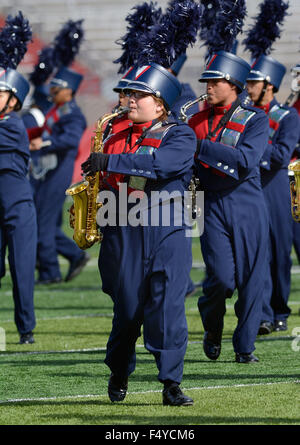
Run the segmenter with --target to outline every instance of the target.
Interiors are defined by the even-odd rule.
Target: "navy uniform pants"
[[[37,181],[32,179],[32,186],[34,191],[38,225],[38,247],[37,256],[39,264],[39,280],[49,280],[61,278],[60,268],[58,258],[59,253],[71,261],[75,261],[81,257],[82,253],[73,240],[68,239],[66,235],[61,231],[60,227],[62,215],[62,210],[65,199],[65,191],[70,184],[73,168],[66,164],[66,168],[64,171],[64,165],[60,165],[57,169],[49,171],[46,175],[45,179]]]
[[[180,383],[182,378],[184,357],[187,345],[188,336],[184,302],[188,284],[188,279],[192,261],[190,243],[185,236],[185,232],[182,228],[176,231],[169,228],[151,227],[106,227],[103,232],[104,236],[101,247],[99,259],[99,268],[102,280],[102,289],[111,296],[114,304],[114,314],[111,333],[108,342],[105,362],[113,373],[126,378],[134,371],[136,364],[135,345],[143,327],[144,343],[146,348],[154,355],[159,372],[158,379],[162,381],[169,379]]]
[[[1,171],[0,178],[0,220],[1,224],[2,238],[8,249],[8,258],[11,276],[13,284],[13,294],[15,309],[15,322],[20,335],[33,330],[35,326],[34,301],[33,295],[34,287],[34,275],[36,255],[37,237],[37,233],[36,214],[29,182],[26,178],[13,171]],[[0,253],[3,254],[3,249]]]
[[[222,332],[223,328],[223,319],[226,312],[226,298],[230,298],[236,289],[239,295],[234,307],[238,322],[233,335],[233,345],[235,353],[250,353],[255,350],[254,344],[261,320],[262,305],[267,267],[267,260],[266,256],[268,237],[268,225],[267,212],[260,184],[259,178],[251,178],[238,186],[236,189],[221,193],[205,192],[205,206],[204,233],[200,238],[203,257],[206,265],[206,277],[203,284],[203,291],[204,295],[199,298],[198,305],[205,331]]]
[[[1,227],[0,228],[0,279],[5,276],[5,261],[6,247],[5,242],[4,233]],[[1,287],[1,283],[0,281],[0,285]]]
[[[285,320],[291,312],[288,306],[288,300],[290,292],[291,270],[292,263],[291,258],[291,252],[293,241],[293,221],[291,217],[290,192],[288,173],[286,169],[280,169],[280,170],[268,172],[264,171],[262,175],[262,180],[263,190],[269,214],[270,228],[269,255],[270,253],[270,270],[268,276],[264,298],[262,321],[268,321],[273,322],[277,320]]]

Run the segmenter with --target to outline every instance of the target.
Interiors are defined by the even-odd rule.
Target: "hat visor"
[[[121,80],[120,80],[116,87],[113,88],[113,91],[117,93],[118,93],[122,92],[125,87],[127,86],[129,81]]]
[[[68,84],[69,83],[61,79],[55,78],[54,78],[49,82],[49,86],[50,88],[52,87],[69,88]]]
[[[253,71],[255,70],[251,71],[250,72],[248,75],[246,80],[249,81],[253,80],[254,81],[261,81],[265,80],[266,76],[267,75],[265,75],[259,71]]]
[[[216,72],[210,71],[212,72],[206,72],[202,73],[201,77],[197,80],[200,82],[206,82],[210,80],[217,79],[221,79],[225,78],[225,74],[220,72]]]
[[[127,86],[123,89],[123,91],[126,95],[127,92],[134,91],[140,91],[156,95],[156,91],[155,91],[146,84],[142,82],[136,81],[132,82],[129,82]]]

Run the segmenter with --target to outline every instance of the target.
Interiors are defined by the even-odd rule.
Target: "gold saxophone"
[[[96,221],[96,215],[98,210],[103,204],[97,202],[97,196],[99,192],[99,181],[100,171],[93,175],[85,176],[84,180],[72,185],[66,190],[65,194],[73,197],[73,203],[70,209],[70,226],[74,229],[73,238],[79,248],[84,250],[91,247],[94,243],[102,241],[103,236]],[[127,107],[119,107],[116,111],[102,116],[97,122],[95,133],[91,141],[91,153],[96,152],[102,152],[104,144],[103,136],[105,124],[112,119],[125,113],[129,110]]]
[[[294,175],[292,179],[290,177],[290,183],[291,205],[291,210],[293,219],[297,222],[300,222],[300,160],[297,160],[289,164],[288,168],[292,173],[293,171]]]

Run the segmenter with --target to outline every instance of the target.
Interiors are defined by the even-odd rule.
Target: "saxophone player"
[[[129,225],[118,224],[104,227],[99,259],[99,269],[102,280],[102,289],[111,296],[114,303],[114,315],[111,334],[108,341],[105,362],[111,372],[108,385],[108,394],[111,402],[121,402],[126,396],[129,376],[134,372],[136,365],[135,344],[143,329],[145,346],[155,359],[158,370],[158,379],[163,385],[162,400],[164,405],[188,406],[193,404],[193,400],[182,392],[180,385],[183,375],[183,364],[187,343],[187,327],[184,305],[192,259],[190,241],[186,238],[184,225],[177,227],[172,209],[172,218],[167,226],[161,221],[154,225]],[[104,153],[92,153],[87,161],[82,164],[83,172],[89,175],[99,171],[103,172],[106,186],[120,200],[122,190],[128,183],[128,191],[143,193],[147,203],[146,213],[151,212],[151,192],[156,191],[168,193],[177,190],[182,194],[187,189],[191,176],[196,143],[194,133],[186,124],[170,118],[170,110],[181,92],[180,82],[168,70],[171,57],[166,58],[169,48],[152,44],[152,39],[148,36],[145,47],[140,51],[135,78],[127,85],[125,92],[130,96],[128,117],[133,123],[132,127],[111,136],[104,145]],[[192,2],[181,2],[187,4],[190,19],[199,13],[199,5]],[[173,8],[160,25],[166,31]],[[183,34],[177,33],[178,43]],[[149,46],[155,50],[149,52]],[[119,212],[116,218],[122,218]]]

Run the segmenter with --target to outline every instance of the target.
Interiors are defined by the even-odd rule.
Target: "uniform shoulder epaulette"
[[[258,113],[262,111],[264,111],[254,106],[250,103],[245,103],[243,102],[239,105],[243,108],[252,112]]]
[[[289,110],[290,110],[291,106],[290,108],[288,105],[280,103],[280,104],[277,105],[282,109]]]
[[[179,125],[183,123],[184,122],[178,121],[175,119],[169,119],[171,120],[166,120],[162,122],[162,127],[168,126],[171,125]]]

